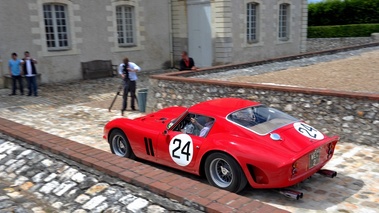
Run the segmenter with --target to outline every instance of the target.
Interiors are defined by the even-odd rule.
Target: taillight
[[[328,156],[326,157],[330,158],[333,153],[334,147],[335,147],[334,143],[329,143],[328,146],[327,152]]]
[[[297,166],[298,166],[296,161],[295,164],[294,162],[292,166],[292,170],[291,174],[292,172],[292,177],[296,175],[298,171]]]

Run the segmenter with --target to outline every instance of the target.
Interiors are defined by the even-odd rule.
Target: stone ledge
[[[9,74],[5,74],[3,77],[4,81],[4,88],[12,88],[12,78]],[[41,83],[41,75],[42,77],[41,73],[37,73],[37,85],[40,85]],[[25,76],[22,76],[24,88],[26,88],[25,85],[27,85],[27,81]]]
[[[215,213],[220,212],[258,212],[262,209],[272,212],[279,213],[289,212],[248,198],[209,186],[209,185],[194,181],[182,176],[175,174],[144,164],[125,158],[121,158],[107,152],[93,148],[89,146],[77,143],[73,141],[31,128],[2,118],[0,118],[0,131],[4,134],[38,147],[50,152],[63,156],[69,159],[93,168],[113,177],[117,177],[128,183],[141,187],[165,197],[177,200],[183,204],[202,211]],[[214,200],[209,199],[209,194],[218,195],[224,195],[233,200],[226,199],[222,196]],[[203,190],[187,190],[188,186],[185,184],[191,182],[191,188],[201,189]],[[166,183],[164,182],[165,178],[161,178],[164,177],[171,179]],[[173,182],[180,183],[175,185],[169,184]],[[208,193],[202,193],[205,189]],[[239,205],[230,205],[234,203]],[[157,176],[155,172],[159,173]]]
[[[372,93],[354,92],[338,91],[334,90],[318,89],[314,89],[298,87],[280,86],[269,85],[249,83],[233,82],[212,80],[192,78],[183,77],[179,76],[171,76],[171,74],[175,75],[178,73],[173,73],[150,76],[154,79],[164,80],[194,83],[225,86],[230,87],[240,87],[245,88],[266,90],[287,92],[298,93],[302,93],[312,95],[319,95],[341,97],[358,99],[375,100],[379,100],[379,94]],[[194,72],[192,71],[184,71],[187,72]]]

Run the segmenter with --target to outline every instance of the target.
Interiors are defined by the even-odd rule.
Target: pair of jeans
[[[16,75],[18,76],[12,75],[12,94],[15,95],[16,93],[17,88],[17,84],[16,84],[18,80],[19,88],[20,86],[20,91],[22,95],[24,94],[23,85],[23,80],[21,75]]]
[[[33,94],[36,96],[38,95],[37,90],[37,77],[35,76],[26,76],[28,87],[29,92],[28,93],[29,96]]]
[[[136,89],[136,81],[124,81],[123,96],[122,111],[125,111],[127,107],[127,98],[129,91],[131,95],[131,109],[135,110],[135,105],[136,93],[135,95]]]

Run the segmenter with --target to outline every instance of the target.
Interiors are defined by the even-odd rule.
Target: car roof
[[[201,102],[190,107],[189,106],[189,111],[215,117],[218,116],[225,117],[230,113],[240,109],[252,106],[260,105],[260,103],[248,100],[237,98],[217,98],[219,99],[215,99],[207,101]]]

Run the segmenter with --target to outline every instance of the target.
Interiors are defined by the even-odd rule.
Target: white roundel
[[[169,149],[170,155],[173,161],[180,166],[187,166],[192,161],[193,153],[193,142],[190,136],[186,134],[179,134],[172,138],[170,142]]]
[[[300,133],[305,136],[312,139],[320,140],[324,139],[324,135],[316,129],[311,126],[308,125],[304,123],[298,122],[293,124],[294,128]]]

